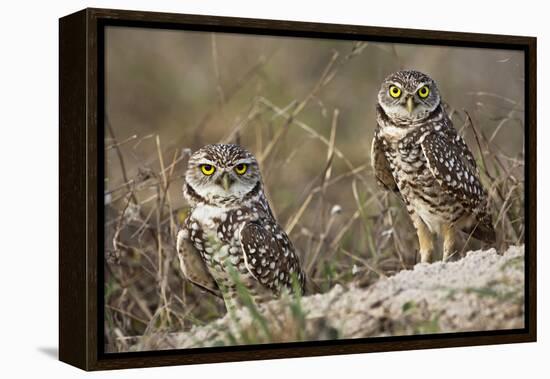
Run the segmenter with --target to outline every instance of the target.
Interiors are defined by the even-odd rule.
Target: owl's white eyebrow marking
[[[251,165],[255,163],[253,160],[246,158],[245,158],[235,161],[234,165],[244,164]]]
[[[214,161],[212,161],[206,158],[203,158],[198,161],[198,165],[202,165],[207,164],[209,165],[216,166]]]

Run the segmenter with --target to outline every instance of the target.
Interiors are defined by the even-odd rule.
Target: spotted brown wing
[[[245,265],[251,275],[263,285],[273,291],[277,293],[282,286],[292,290],[292,278],[296,277],[303,293],[304,288],[305,276],[302,272],[298,258],[295,253],[294,248],[288,237],[284,231],[276,222],[264,219],[245,224],[240,233],[240,243],[244,255]]]
[[[490,216],[487,211],[487,194],[481,183],[475,159],[462,138],[451,125],[440,124],[433,127],[434,132],[425,136],[421,146],[431,172],[444,191],[461,204],[468,213],[475,215],[478,223],[473,231],[474,237],[491,242],[495,238]],[[449,122],[444,119],[441,123]]]
[[[391,169],[384,153],[384,148],[382,140],[378,137],[378,128],[377,128],[374,135],[371,146],[371,164],[373,171],[378,183],[385,188],[390,191],[398,192],[398,188],[392,173]]]

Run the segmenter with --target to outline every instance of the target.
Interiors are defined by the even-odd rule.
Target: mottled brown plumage
[[[392,74],[384,81],[378,95],[377,124],[371,150],[372,165],[378,182],[385,188],[398,193],[404,201],[418,234],[422,261],[430,261],[433,250],[432,234],[442,234],[444,238],[443,258],[446,259],[455,252],[455,230],[461,230],[478,239],[491,243],[495,241],[495,233],[488,208],[487,194],[480,181],[475,159],[462,138],[457,132],[442,105],[438,89],[434,81],[426,75],[416,71],[406,70]]]

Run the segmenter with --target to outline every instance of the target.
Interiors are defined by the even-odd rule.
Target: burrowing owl
[[[264,193],[259,167],[253,155],[240,146],[229,144],[215,144],[203,147],[191,156],[185,176],[184,195],[191,206],[190,212],[177,236],[177,248],[183,273],[192,282],[222,297],[228,309],[239,304],[238,285],[244,285],[257,303],[277,296],[285,288],[291,291],[296,287],[304,291],[305,277],[291,241],[274,217]]]
[[[394,73],[385,79],[378,94],[377,124],[371,150],[372,163],[377,181],[388,189],[399,193],[405,203],[418,235],[422,262],[430,262],[433,251],[432,233],[443,234],[443,260],[447,259],[455,250],[456,231],[461,230],[478,239],[491,243],[495,241],[495,233],[488,208],[487,194],[480,181],[475,159],[462,138],[457,132],[442,105],[439,91],[433,79],[418,71],[406,70]]]

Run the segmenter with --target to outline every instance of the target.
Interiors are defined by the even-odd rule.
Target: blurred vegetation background
[[[185,330],[224,315],[222,302],[187,283],[180,272],[175,250],[175,234],[188,209],[180,190],[189,153],[208,143],[238,142],[258,157],[270,202],[278,220],[286,228],[309,275],[326,291],[336,283],[367,285],[380,278],[411,267],[418,261],[415,231],[400,200],[377,187],[370,169],[370,145],[374,130],[376,97],[381,82],[391,72],[406,68],[421,70],[436,80],[451,117],[478,160],[484,184],[489,191],[498,238],[496,249],[524,242],[524,55],[519,51],[247,35],[115,27],[106,30],[105,229],[105,334],[107,351],[126,351],[137,336]],[[482,246],[476,241],[464,239],[462,252]]]

